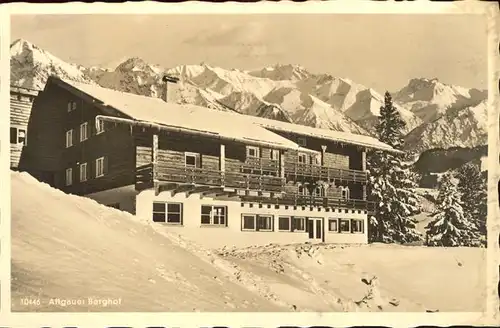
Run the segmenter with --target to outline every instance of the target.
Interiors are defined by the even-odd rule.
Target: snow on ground
[[[89,199],[68,195],[41,184],[27,174],[12,173],[12,311],[132,311],[237,311],[280,310],[279,306],[269,301],[224,277],[216,267],[163,235],[155,232],[151,226],[138,221],[131,215],[102,206]],[[64,307],[49,305],[50,298],[58,298],[87,301],[87,297],[121,299],[121,305],[105,307],[92,307],[87,304]],[[21,306],[21,297],[41,298],[41,306]]]
[[[391,245],[274,245],[247,247],[215,249],[204,243],[208,240],[201,235],[186,236],[182,229],[171,229],[98,204],[89,199],[65,194],[37,181],[27,174],[12,172],[12,304],[15,311],[301,311],[483,311],[485,306],[485,249],[408,247]],[[121,299],[121,305],[105,307],[73,306],[48,306],[48,300],[57,297],[76,300],[91,297]],[[44,303],[40,306],[21,307],[20,300],[25,296],[40,297]]]

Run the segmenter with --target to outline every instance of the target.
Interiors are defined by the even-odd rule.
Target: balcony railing
[[[285,162],[285,174],[287,175],[291,174],[292,175],[307,176],[326,180],[333,179],[346,180],[355,182],[366,183],[367,181],[367,172],[358,170],[345,169],[335,168],[312,164]]]
[[[286,194],[279,198],[267,198],[255,196],[245,196],[243,200],[254,202],[279,205],[300,206],[308,206],[330,208],[339,208],[359,210],[365,210],[370,213],[374,211],[375,207],[375,203],[370,201],[357,199],[348,199],[325,197],[320,197],[304,196],[296,194]]]
[[[279,167],[280,165],[279,160],[268,159],[264,158],[257,158],[249,157],[244,161],[246,162],[242,165],[242,169],[250,170],[255,171],[260,171],[264,173],[275,173],[279,172]]]
[[[234,172],[224,172],[216,170],[211,170],[202,168],[179,166],[169,166],[161,164],[155,167],[156,176],[159,181],[177,183],[183,183],[200,185],[228,187],[238,189],[252,190],[268,192],[279,192],[283,191],[285,181],[283,178],[272,176],[267,176]],[[136,185],[142,185],[149,186],[153,180],[153,164],[148,164],[143,166],[136,168]]]

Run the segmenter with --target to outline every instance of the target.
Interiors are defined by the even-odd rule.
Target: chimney
[[[169,102],[168,97],[168,83],[176,83],[180,80],[176,77],[171,76],[167,75],[164,75],[162,79],[162,80],[164,83],[164,85],[162,97],[163,100],[168,103]]]

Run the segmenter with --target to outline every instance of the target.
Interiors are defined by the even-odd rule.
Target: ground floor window
[[[72,185],[72,174],[73,176],[72,168],[67,168],[65,172],[65,180],[66,186],[68,186]]]
[[[278,226],[278,230],[281,231],[290,231],[291,229],[291,217],[287,216],[288,217],[279,217]]]
[[[279,231],[298,232],[305,232],[305,222],[306,218],[304,217],[282,216],[278,218],[278,229]]]
[[[344,219],[328,218],[328,231],[332,232],[349,233],[349,232],[354,233],[364,233],[364,219]]]
[[[355,233],[363,233],[364,231],[364,221],[360,219],[351,219],[351,224],[352,232]]]
[[[153,202],[153,222],[163,222],[175,224],[182,224],[182,205],[183,204],[179,203]]]
[[[338,232],[338,219],[334,219],[330,218],[328,221],[328,230],[332,232]]]
[[[227,206],[220,206],[202,205],[201,210],[201,225],[208,225],[227,226]]]
[[[274,217],[271,215],[262,215],[246,214],[242,214],[242,230],[251,231],[273,231],[274,223]]]
[[[340,231],[338,232],[350,232],[350,220],[348,219],[339,219],[339,223]]]
[[[291,231],[294,232],[294,231],[299,232],[305,232],[306,229],[304,228],[306,227],[305,222],[306,218],[304,217],[292,217],[291,224]]]

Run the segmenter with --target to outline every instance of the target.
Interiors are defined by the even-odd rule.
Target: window
[[[199,167],[199,154],[193,153],[185,153],[185,165],[191,167]]]
[[[300,137],[297,140],[297,144],[301,145],[299,146],[305,147],[307,143],[306,142],[306,138]]]
[[[255,222],[256,218],[256,215],[243,215],[242,218],[242,230],[256,230]]]
[[[14,127],[11,127],[10,130],[10,143],[13,144],[21,144],[26,145],[26,129]]]
[[[258,147],[248,146],[247,147],[247,157],[257,158],[261,157],[260,156],[259,148]]]
[[[68,168],[67,170],[66,168],[66,175],[65,180],[66,182],[66,186],[68,186],[72,185],[72,168]]]
[[[88,137],[88,124],[89,123],[85,122],[80,125],[80,140],[81,142],[87,139]]]
[[[301,186],[298,187],[298,194],[302,196],[307,196],[307,189],[306,187],[301,185]]]
[[[343,199],[349,199],[349,188],[347,187],[341,187],[341,195]]]
[[[96,134],[99,134],[104,132],[104,121],[103,121],[99,119],[99,120],[96,121]]]
[[[273,231],[273,216],[269,215],[260,215],[258,216],[257,217],[257,230],[260,231]]]
[[[182,203],[173,203],[157,202],[153,202],[153,222],[162,222],[176,224],[182,224]]]
[[[67,111],[70,112],[74,110],[76,110],[77,106],[77,103],[73,101],[69,101],[71,102],[68,102],[67,107]]]
[[[346,219],[340,219],[340,225],[339,223],[340,228],[340,232],[350,232],[350,220]]]
[[[273,222],[274,217],[271,215],[262,215],[242,214],[242,230],[251,231],[273,231]]]
[[[291,231],[294,232],[294,231],[301,232],[305,232],[305,218],[303,217],[292,217],[291,226]]]
[[[305,164],[307,163],[307,155],[303,153],[299,153],[298,156],[298,163]]]
[[[351,219],[351,224],[352,232],[355,233],[363,233],[364,231],[364,224],[363,220],[359,219]]]
[[[311,161],[312,163],[310,164],[317,165],[321,165],[321,154],[315,154],[315,155],[311,157]]]
[[[68,148],[72,146],[73,144],[73,130],[71,129],[66,132],[66,148]]]
[[[330,218],[328,222],[328,230],[332,232],[338,232],[338,219],[332,219]]]
[[[316,197],[324,197],[325,195],[325,191],[323,187],[324,186],[316,186],[314,190],[313,191],[313,196]]]
[[[279,158],[280,155],[279,150],[273,149],[271,151],[271,159],[274,160],[279,160],[280,156]]]
[[[104,168],[105,161],[104,157],[103,157],[96,159],[96,178],[99,177],[103,176],[105,173],[105,166]]]
[[[227,221],[226,219],[227,215],[227,206],[216,206],[202,205],[201,210],[201,225],[210,225],[227,226]]]
[[[291,231],[291,217],[279,217],[278,226],[278,230],[281,231]]]
[[[80,164],[80,182],[86,181],[87,179],[87,163],[84,163]]]

